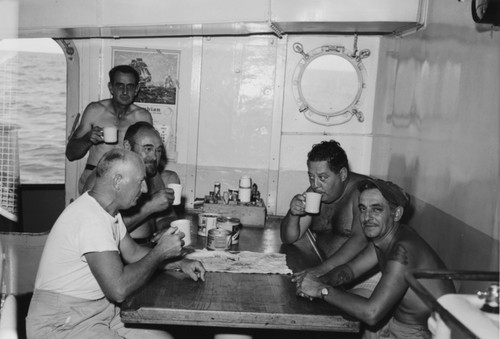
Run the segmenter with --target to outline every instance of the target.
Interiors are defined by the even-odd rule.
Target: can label
[[[231,246],[232,236],[230,231],[220,228],[216,228],[208,231],[207,242],[207,249],[212,250],[229,250],[230,246]]]
[[[238,244],[239,242],[240,233],[242,225],[241,224],[240,219],[236,218],[231,218],[230,217],[229,222],[232,226],[232,244]]]
[[[217,219],[217,228],[228,230],[231,234],[232,238],[232,244],[238,244],[239,242],[240,229],[241,227],[240,219],[236,218],[220,217],[218,218]]]

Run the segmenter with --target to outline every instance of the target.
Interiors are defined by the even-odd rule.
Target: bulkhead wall
[[[447,3],[435,1],[430,3],[427,29],[402,39],[382,39],[380,52],[375,109],[378,119],[374,119],[371,173],[398,183],[414,197],[414,215],[410,222],[441,255],[450,269],[499,271],[499,232],[500,114],[500,76],[500,35],[497,28],[475,24],[470,13],[470,3]]]
[[[212,191],[215,182],[221,182],[221,190],[238,189],[238,180],[243,175],[249,175],[257,185],[270,214],[285,215],[288,209],[290,199],[296,194],[304,191],[308,188],[306,157],[313,144],[330,139],[338,140],[348,153],[352,170],[367,174],[370,167],[371,139],[367,137],[371,133],[377,64],[379,37],[330,36],[286,36],[281,39],[272,35],[261,36],[199,37],[132,39],[82,39],[73,41],[79,54],[81,86],[75,94],[80,97],[78,111],[82,112],[89,102],[109,97],[107,71],[117,63],[137,61],[138,57],[147,62],[152,76],[150,83],[165,83],[165,69],[176,68],[172,76],[177,95],[174,103],[166,105],[145,104],[152,113],[156,127],[170,137],[167,147],[169,160],[167,168],[176,171],[181,178],[188,208],[197,197],[203,197]],[[371,56],[363,60],[366,71],[363,99],[358,108],[364,115],[364,123],[354,118],[339,126],[325,126],[309,121],[300,110],[293,94],[292,77],[303,56],[293,50],[293,43],[302,43],[305,53],[325,45],[341,45],[350,50],[357,48],[371,50]],[[69,177],[77,177],[84,167],[84,160],[77,163],[68,163]],[[77,112],[70,112],[68,126],[72,126]],[[178,57],[172,62],[171,55]]]

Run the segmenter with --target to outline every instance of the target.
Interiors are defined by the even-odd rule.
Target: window
[[[64,184],[65,172],[65,163],[66,93],[66,62],[64,54],[58,44],[53,39],[6,39],[0,41],[0,63],[5,80],[1,81],[3,106],[2,119],[12,121],[1,121],[0,124],[8,124],[16,126],[15,130],[18,140],[19,171],[18,175],[21,184]]]

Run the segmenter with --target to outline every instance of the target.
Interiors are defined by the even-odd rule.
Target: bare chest
[[[352,205],[348,203],[337,202],[330,204],[322,204],[320,213],[316,216],[313,215],[311,227],[313,231],[319,233],[328,231],[338,235],[348,237],[351,235],[351,231],[353,220]]]

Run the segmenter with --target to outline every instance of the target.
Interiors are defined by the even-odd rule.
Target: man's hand
[[[149,209],[151,213],[155,213],[163,211],[167,209],[171,206],[174,199],[174,193],[173,189],[169,188],[165,188],[158,191],[151,195],[151,196],[147,203],[149,205]]]
[[[185,273],[191,277],[194,281],[198,281],[198,279],[205,281],[205,269],[202,264],[201,262],[192,260],[185,258],[183,258],[179,263],[180,269]]]
[[[305,273],[300,279],[292,278],[292,281],[296,282],[296,291],[299,296],[311,299],[312,298],[321,298],[321,289],[329,285],[324,284],[320,279],[309,273]]]
[[[91,130],[87,133],[88,136],[88,140],[94,145],[96,145],[104,142],[104,135],[103,128],[99,126],[92,126]]]
[[[306,274],[310,274],[318,278],[322,276],[323,274],[322,269],[321,271],[320,266],[316,266],[316,267],[305,269],[305,270],[294,273],[292,277],[292,281],[295,282],[302,281],[304,277]]]
[[[295,196],[291,199],[290,206],[290,213],[295,216],[301,216],[306,214],[305,209],[305,197],[303,194],[299,194]]]
[[[171,227],[163,231],[158,234],[157,233],[151,241],[156,242],[156,246],[152,249],[161,252],[163,260],[171,258],[179,257],[181,254],[182,246],[184,245],[184,241],[181,240],[184,236],[184,233],[180,232],[176,234],[177,230],[177,227]]]

